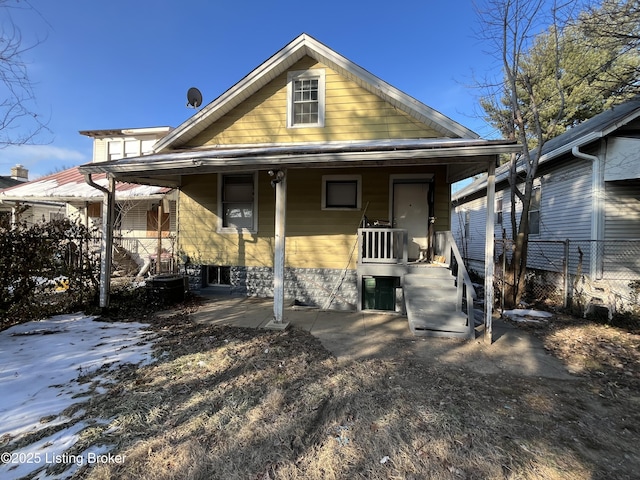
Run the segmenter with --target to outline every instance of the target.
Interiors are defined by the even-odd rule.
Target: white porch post
[[[494,271],[494,243],[495,207],[495,177],[496,163],[497,159],[493,159],[488,165],[487,182],[487,211],[486,226],[485,249],[485,283],[484,287],[485,295],[485,342],[493,343],[492,325],[493,301],[494,295],[493,287]]]
[[[288,327],[288,323],[284,323],[284,278],[286,227],[286,209],[287,179],[285,170],[281,170],[276,172],[269,172],[275,176],[273,182],[275,189],[275,244],[273,274],[274,294],[274,312],[273,319],[264,328],[283,330]]]
[[[101,256],[100,271],[100,279],[99,290],[100,288],[99,307],[104,308],[109,306],[110,284],[112,259],[113,237],[113,224],[115,188],[115,179],[112,175],[107,175],[108,181],[108,188],[103,193],[102,218]]]

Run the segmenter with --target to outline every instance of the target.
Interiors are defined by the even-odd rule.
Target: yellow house
[[[82,166],[84,174],[108,173],[113,180],[178,187],[177,225],[178,249],[196,288],[218,287],[249,295],[274,296],[274,321],[281,322],[284,297],[303,303],[337,309],[396,308],[383,291],[402,287],[403,275],[414,265],[433,261],[441,234],[451,230],[450,203],[452,183],[495,167],[497,155],[518,149],[512,142],[483,140],[467,128],[404,93],[309,36],[303,33],[154,145],[152,154]]]

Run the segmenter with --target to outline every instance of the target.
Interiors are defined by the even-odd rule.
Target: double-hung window
[[[256,187],[254,174],[221,174],[219,180],[218,204],[219,222],[218,231],[225,233],[255,232],[257,230],[256,213]]]
[[[540,235],[540,217],[541,195],[541,189],[539,185],[533,189],[532,193],[530,206],[528,214],[529,224],[529,235]]]
[[[323,69],[312,69],[303,71],[293,71],[288,73],[287,90],[287,103],[288,107],[287,116],[287,126],[290,128],[309,127],[324,127],[325,83],[325,73]]]

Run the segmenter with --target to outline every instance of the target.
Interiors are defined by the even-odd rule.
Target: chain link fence
[[[639,313],[638,303],[640,290],[640,240],[617,240],[613,241],[571,240],[559,241],[529,240],[525,300],[530,303],[543,304],[548,306],[568,308],[580,313],[587,313],[594,308],[606,308],[609,317],[618,312],[628,312]],[[514,275],[509,266],[513,258],[514,242],[508,239],[497,239],[495,245],[495,278],[496,296],[504,307],[504,295],[514,283]]]

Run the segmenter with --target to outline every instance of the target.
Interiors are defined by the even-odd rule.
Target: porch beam
[[[493,292],[494,266],[494,244],[495,212],[495,174],[497,158],[496,158],[488,164],[487,181],[487,210],[485,244],[485,286],[484,284],[485,297],[484,301],[485,305],[485,321],[484,340],[490,344],[493,342],[492,321],[494,290]]]
[[[287,328],[289,324],[284,322],[284,278],[285,256],[286,224],[286,207],[287,181],[286,170],[270,171],[273,177],[272,183],[275,188],[275,245],[273,271],[274,299],[274,310],[273,319],[264,326],[268,329],[283,330]]]
[[[130,159],[118,160],[117,163],[99,162],[80,166],[81,173],[98,173],[109,172],[118,176],[125,175],[132,177],[148,172],[151,165],[156,175],[183,174],[201,173],[209,169],[227,169],[241,167],[251,163],[253,169],[261,167],[267,168],[285,165],[289,167],[322,166],[351,164],[374,165],[396,164],[400,161],[406,161],[407,165],[418,164],[448,164],[443,159],[454,159],[457,164],[473,164],[495,158],[496,154],[509,153],[520,149],[515,144],[496,144],[472,145],[468,144],[444,147],[435,145],[430,148],[417,148],[413,149],[391,148],[380,149],[361,147],[361,150],[347,150],[323,151],[319,146],[318,151],[313,151],[313,146],[308,146],[304,151],[288,150],[250,149],[208,150],[154,154]],[[380,162],[381,157],[386,160]]]

